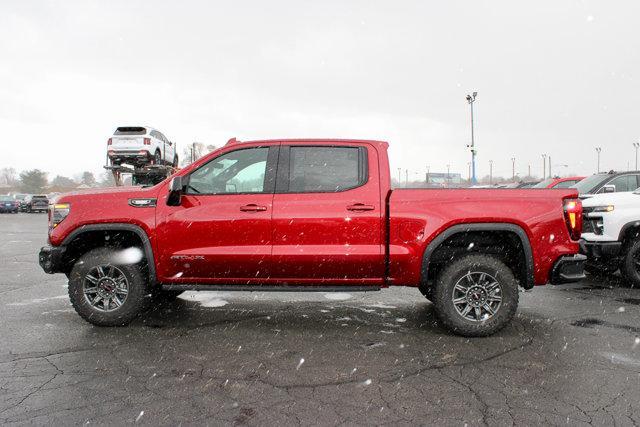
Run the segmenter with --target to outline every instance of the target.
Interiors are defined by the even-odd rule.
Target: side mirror
[[[615,193],[616,191],[616,186],[614,185],[604,185],[603,188],[602,192],[605,193]]]
[[[177,176],[171,179],[169,186],[169,193],[166,204],[169,206],[180,206],[181,202],[181,198],[183,193],[183,183],[182,176]]]

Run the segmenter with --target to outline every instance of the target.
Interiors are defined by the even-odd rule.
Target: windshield
[[[569,188],[573,188],[577,189],[580,194],[590,193],[596,187],[604,181],[609,178],[609,174],[597,174],[586,178],[572,186]]]
[[[537,184],[532,186],[531,188],[546,188],[555,181],[553,180],[555,179],[550,179],[552,178],[545,180]]]
[[[0,196],[0,202],[4,202],[13,201],[13,199],[11,197],[7,196]]]

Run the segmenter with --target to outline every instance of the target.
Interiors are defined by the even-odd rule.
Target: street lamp
[[[543,173],[542,178],[543,180],[546,179],[546,159],[547,155],[546,154],[542,154],[543,162]]]
[[[489,160],[490,170],[490,185],[492,185],[492,174],[493,164],[493,160]]]
[[[512,164],[512,182],[515,182],[515,157],[513,157],[511,158]]]
[[[635,171],[639,170],[638,169],[638,149],[640,146],[640,142],[634,142],[633,145],[635,149]]]
[[[471,179],[473,184],[477,184],[476,173],[476,153],[474,137],[474,123],[473,104],[475,101],[478,92],[473,92],[472,95],[467,95],[466,99],[470,106],[471,116],[471,144],[466,146],[470,148],[472,156],[471,162],[472,164],[472,175]]]
[[[398,171],[398,186],[401,186],[401,169],[399,166]]]
[[[600,171],[600,157],[602,149],[601,147],[596,147],[595,150],[597,153],[597,173],[601,172]]]

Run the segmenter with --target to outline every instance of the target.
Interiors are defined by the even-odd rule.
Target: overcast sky
[[[542,174],[542,153],[551,154],[555,172],[589,174],[596,170],[595,146],[602,146],[602,169],[634,167],[633,142],[640,141],[640,64],[639,1],[369,1],[106,1],[5,1],[0,2],[0,167],[39,168],[51,174],[75,175],[86,169],[100,173],[106,153],[106,142],[116,126],[146,124],[158,128],[181,147],[194,141],[220,145],[233,136],[241,140],[284,137],[326,137],[383,139],[390,141],[392,170],[402,167],[422,176],[428,164],[433,171],[468,172],[469,108],[464,95],[475,90],[479,92],[476,103],[479,176],[488,174],[490,158],[496,175],[511,176],[511,158],[515,156],[517,173],[525,174],[530,163],[535,174]]]

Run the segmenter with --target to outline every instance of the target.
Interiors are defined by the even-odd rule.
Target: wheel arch
[[[628,239],[640,236],[640,221],[637,220],[629,222],[622,226],[621,231],[620,229],[618,241],[622,242],[623,244],[627,243]]]
[[[421,286],[426,285],[429,281],[430,264],[433,260],[435,252],[439,249],[454,236],[463,235],[467,235],[475,233],[510,233],[516,237],[521,246],[524,265],[524,271],[514,271],[514,273],[520,280],[521,286],[526,289],[530,289],[534,287],[534,259],[529,237],[523,228],[518,225],[510,223],[469,223],[467,224],[459,224],[448,227],[435,237],[427,246],[423,254],[421,273]]]
[[[142,245],[142,249],[147,262],[149,281],[150,285],[155,285],[157,279],[155,267],[155,261],[153,251],[150,240],[146,232],[139,226],[133,224],[123,223],[106,223],[102,224],[92,224],[82,226],[72,231],[63,241],[61,245],[68,248],[72,245],[84,234],[99,233],[99,232],[112,233],[122,232],[131,233],[138,237]]]

